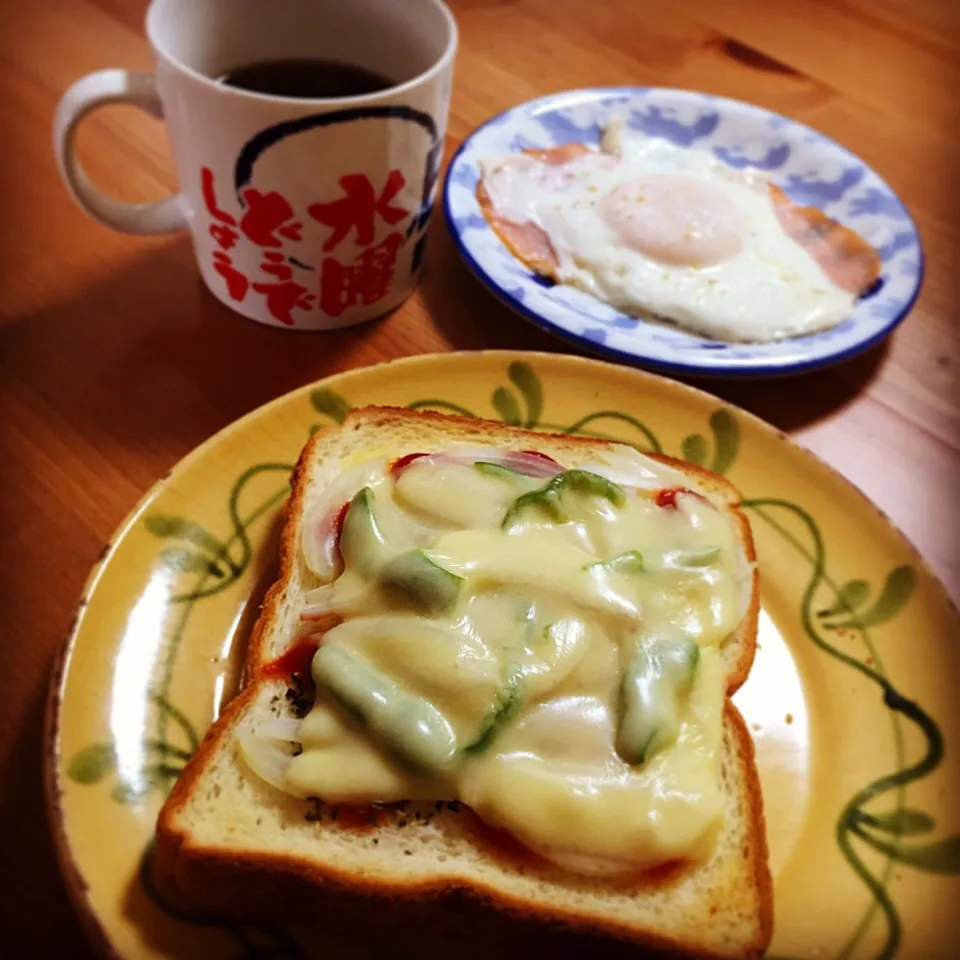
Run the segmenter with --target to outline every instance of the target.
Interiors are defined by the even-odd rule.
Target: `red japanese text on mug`
[[[63,176],[77,199],[92,216],[117,229],[144,235],[189,228],[204,282],[219,299],[247,317],[286,329],[323,330],[364,322],[395,308],[415,287],[435,194],[448,108],[456,34],[455,22],[439,0],[276,0],[153,0],[147,15],[147,34],[158,58],[154,77],[112,69],[89,75],[70,87],[60,103],[55,124],[55,145]],[[127,204],[99,193],[87,180],[72,151],[76,127],[88,111],[111,102],[132,102],[165,119],[180,181],[180,193],[153,205]],[[351,70],[372,89],[346,96],[311,96],[311,77],[317,90],[336,82],[351,94]]]

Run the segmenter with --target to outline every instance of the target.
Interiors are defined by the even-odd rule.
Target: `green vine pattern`
[[[903,696],[886,677],[867,628],[887,622],[900,613],[913,592],[915,573],[911,567],[899,566],[889,573],[874,604],[858,619],[855,610],[869,598],[870,585],[856,580],[855,604],[850,604],[850,583],[838,586],[827,574],[826,547],[817,523],[801,506],[776,498],[745,499],[741,505],[758,516],[811,563],[812,572],[801,601],[801,622],[809,640],[830,656],[874,683],[893,719],[895,744],[899,769],[866,785],[847,801],[838,818],[834,834],[842,854],[872,895],[873,902],[835,959],[850,958],[879,909],[886,925],[883,944],[875,955],[876,960],[888,960],[896,955],[902,938],[902,922],[886,887],[895,862],[931,873],[960,874],[960,836],[952,836],[931,844],[906,844],[904,838],[932,831],[936,823],[928,813],[905,806],[906,788],[932,774],[943,758],[943,738],[937,725],[919,705]],[[821,630],[835,631],[843,627],[856,630],[870,654],[865,662],[833,645]],[[913,724],[926,742],[922,758],[911,765],[906,765],[900,717]],[[854,842],[854,838],[887,857],[880,876],[870,870]],[[810,542],[809,548],[776,517],[782,512],[800,522]],[[892,796],[894,808],[873,813],[865,809],[868,804]],[[828,590],[832,604],[815,612],[816,599]]]
[[[171,704],[165,696],[154,693],[150,698],[158,713],[173,721],[175,732],[173,736],[147,738],[142,746],[145,762],[136,780],[116,778],[111,791],[112,798],[119,803],[135,803],[141,801],[152,789],[160,789],[165,796],[199,745],[199,738],[194,727],[183,713]],[[67,775],[75,782],[82,784],[97,784],[117,774],[116,754],[114,744],[109,741],[90,745],[77,752],[67,765]]]
[[[887,678],[868,631],[895,619],[909,602],[916,584],[916,571],[906,564],[892,569],[878,588],[859,578],[837,584],[829,575],[824,539],[815,520],[800,505],[777,498],[751,498],[742,504],[806,559],[812,571],[801,601],[801,619],[806,636],[823,652],[873,683],[891,717],[898,769],[866,785],[847,801],[838,817],[835,834],[842,855],[870,893],[873,900],[834,960],[847,960],[854,952],[879,912],[885,923],[884,941],[874,960],[888,960],[896,955],[902,938],[902,923],[887,887],[895,863],[933,874],[960,874],[960,835],[923,843],[915,839],[934,832],[936,822],[927,812],[906,806],[906,788],[930,775],[942,761],[944,746],[939,728],[919,704],[904,697]],[[224,539],[185,517],[159,513],[149,514],[143,521],[148,532],[166,543],[156,562],[187,584],[169,600],[180,608],[168,641],[158,686],[151,696],[155,716],[154,735],[142,745],[147,760],[138,783],[115,780],[111,794],[118,803],[140,802],[154,788],[166,794],[200,741],[189,719],[168,700],[178,651],[195,604],[234,585],[248,568],[253,556],[250,528],[287,496],[286,484],[246,513],[240,511],[243,494],[255,477],[265,473],[290,474],[291,464],[265,463],[251,467],[236,479],[227,501],[230,534]],[[629,429],[634,446],[645,452],[663,453],[663,446],[645,421],[619,410],[596,410],[567,425],[542,421],[543,387],[531,365],[516,361],[507,367],[508,384],[496,386],[489,401],[502,422],[526,428],[620,440],[602,429],[612,424]],[[685,460],[724,475],[734,466],[740,447],[740,427],[731,410],[720,408],[708,418],[709,435],[693,432],[682,440],[679,451]],[[303,957],[302,948],[281,931],[261,926],[231,924],[226,927],[246,957]],[[67,775],[78,784],[95,785],[117,773],[113,743],[103,741],[80,750],[68,763]],[[325,386],[310,392],[311,407],[329,422],[342,423],[352,407],[346,398]],[[149,865],[152,849],[146,849],[140,879],[150,898],[174,919],[193,924],[221,923],[185,912],[164,900],[152,883]],[[430,409],[475,418],[477,412],[439,397],[410,401],[408,409]],[[854,631],[870,654],[864,661],[832,644],[830,637],[840,631]],[[926,743],[920,760],[907,764],[901,720],[913,726]],[[874,873],[862,858],[866,847],[886,858],[882,870]],[[787,524],[791,522],[804,532],[799,538]],[[312,424],[311,434],[324,424]]]
[[[154,732],[141,746],[146,760],[136,783],[116,778],[110,796],[119,803],[139,803],[155,790],[165,797],[200,743],[194,724],[169,700],[174,668],[183,637],[196,604],[231,587],[246,572],[253,557],[250,528],[287,497],[291,463],[262,463],[245,470],[235,481],[228,496],[227,511],[231,532],[224,540],[184,517],[154,512],[144,518],[145,529],[156,538],[173,544],[158,551],[157,564],[188,584],[170,597],[169,602],[179,610],[168,638],[159,681],[149,696],[154,708]],[[166,901],[153,883],[149,865],[153,847],[148,847],[141,864],[140,882],[151,901],[166,914],[184,923],[220,926],[237,943],[242,957],[293,960],[305,956],[303,949],[284,932],[271,926],[229,923],[188,914]],[[67,765],[67,775],[79,784],[95,784],[116,775],[116,756],[113,742],[93,744],[77,752]],[[247,513],[240,512],[244,493],[258,476],[281,474],[285,483]]]
[[[877,597],[866,610],[861,609],[871,596],[871,586],[865,580],[850,580],[837,588],[835,602],[828,607],[818,610],[817,615],[825,628],[832,631],[848,628],[861,630],[883,624],[898,614],[913,592],[916,581],[916,572],[911,566],[899,566],[889,573]]]
[[[682,441],[681,450],[683,458],[689,462],[701,466],[706,466],[715,473],[724,474],[732,465],[739,449],[740,437],[738,424],[730,411],[721,407],[710,416],[709,421],[713,444],[700,434],[691,434]],[[711,449],[713,453],[712,460],[707,464]]]

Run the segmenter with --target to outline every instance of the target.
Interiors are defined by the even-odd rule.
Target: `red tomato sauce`
[[[320,645],[322,634],[316,633],[300,638],[293,646],[280,656],[266,664],[262,671],[262,676],[268,678],[288,678],[307,671],[316,652]]]

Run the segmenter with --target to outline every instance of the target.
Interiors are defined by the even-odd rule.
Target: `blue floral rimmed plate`
[[[750,104],[695,92],[673,89],[622,87],[571,91],[525,102],[491,119],[467,138],[453,158],[445,184],[443,202],[449,228],[468,267],[495,295],[535,325],[587,350],[619,361],[678,374],[720,377],[774,376],[808,371],[851,358],[886,337],[906,316],[920,291],[924,260],[916,228],[900,200],[873,170],[835,142],[797,122]],[[614,118],[623,118],[629,127],[650,136],[666,138],[678,146],[709,151],[732,167],[754,166],[764,170],[796,203],[818,206],[834,219],[858,232],[879,251],[884,265],[879,282],[857,305],[852,316],[828,331],[768,344],[736,344],[704,339],[664,324],[636,321],[581,291],[538,278],[508,251],[484,219],[475,195],[480,160],[534,147],[545,148],[572,142],[598,144],[602,128]]]

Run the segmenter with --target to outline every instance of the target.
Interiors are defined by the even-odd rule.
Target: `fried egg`
[[[534,271],[580,289],[632,316],[670,320],[690,331],[712,338],[749,342],[771,341],[829,328],[849,316],[860,294],[870,287],[879,275],[880,257],[863,239],[816,209],[794,205],[760,170],[730,168],[710,154],[612,127],[605,132],[602,152],[577,143],[483,162],[478,198],[485,215],[508,248]]]

